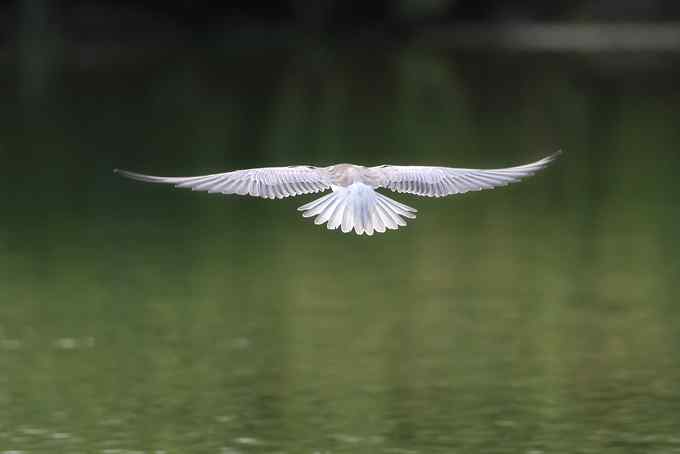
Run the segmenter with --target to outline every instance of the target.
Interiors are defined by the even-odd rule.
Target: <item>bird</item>
[[[269,199],[280,199],[299,195],[322,192],[331,189],[330,193],[303,205],[298,208],[304,218],[314,217],[314,223],[318,225],[326,224],[328,229],[348,233],[354,231],[357,235],[380,233],[406,226],[406,219],[415,219],[418,210],[388,197],[376,190],[381,189],[427,197],[441,197],[503,186],[517,182],[543,169],[558,157],[560,150],[553,154],[532,163],[499,169],[476,169],[430,166],[383,165],[371,167],[344,163],[321,167],[307,165],[255,168],[206,175],[185,177],[171,177],[155,176],[118,169],[113,172],[128,178],[144,182],[170,184],[176,187],[211,193],[246,195]]]

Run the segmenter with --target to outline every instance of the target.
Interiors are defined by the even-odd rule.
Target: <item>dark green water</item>
[[[597,58],[478,55],[461,56],[426,50],[293,52],[274,50],[131,56],[128,61],[68,63],[57,69],[5,65],[0,120],[0,452],[45,453],[519,453],[680,453],[680,308],[678,304],[680,193],[680,96],[671,75]],[[159,174],[196,174],[263,165],[355,163],[439,164],[466,167],[505,166],[535,160],[560,148],[566,152],[554,166],[523,184],[439,200],[393,195],[421,211],[406,229],[367,238],[327,231],[300,217],[295,208],[313,197],[276,201],[211,195],[122,180],[111,173],[114,166]]]

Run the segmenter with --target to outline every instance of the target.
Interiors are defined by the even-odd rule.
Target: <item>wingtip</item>
[[[129,171],[122,169],[116,168],[113,170],[114,174],[119,175],[126,178],[134,180],[143,181],[155,182],[153,178],[149,176]]]
[[[561,155],[563,154],[563,150],[562,149],[558,149],[557,151],[539,161],[541,163],[544,165],[550,164],[554,161]]]
[[[123,177],[134,179],[137,174],[134,173],[123,169],[118,168],[114,168],[113,171],[114,174],[119,175]]]

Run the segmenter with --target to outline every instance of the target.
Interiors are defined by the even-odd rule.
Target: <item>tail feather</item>
[[[364,232],[365,233],[370,236],[373,235],[372,217],[368,209],[373,207],[374,203],[370,203],[367,199],[369,197],[357,197],[355,200],[357,204],[360,215],[360,221],[362,225]]]
[[[392,211],[402,216],[414,219],[416,217],[415,213],[418,211],[416,209],[400,203],[396,201],[381,194],[377,193],[377,197],[383,202],[390,207]]]
[[[378,206],[383,214],[390,220],[395,229],[397,229],[401,226],[405,226],[406,222],[401,217],[398,212],[395,211],[388,203],[384,201],[379,199],[378,202]]]
[[[335,230],[341,225],[343,217],[343,212],[344,214],[347,199],[345,197],[339,202],[329,220],[328,219],[327,227],[328,229]]]
[[[384,224],[382,220],[379,215],[378,211],[377,202],[375,208],[372,213],[372,214],[374,230],[379,233],[384,233],[386,229]]]
[[[334,193],[331,193],[311,203],[298,208],[302,210],[304,207],[303,217],[310,217],[318,215],[321,213],[335,200]]]
[[[354,217],[353,208],[350,200],[346,200],[345,208],[343,212],[342,219],[342,225],[341,223],[343,233],[348,233],[353,229],[354,225]]]
[[[319,225],[327,222],[327,228],[332,230],[340,228],[342,232],[347,233],[353,230],[359,235],[365,234],[371,236],[376,232],[382,233],[388,230],[395,230],[407,224],[403,217],[414,219],[417,210],[387,197],[374,191],[373,187],[360,183],[355,183],[347,187],[335,187],[333,192],[298,208],[302,213],[303,217],[315,217],[314,222]]]
[[[322,224],[328,221],[335,212],[340,204],[344,201],[341,197],[337,197],[333,198],[328,200],[330,200],[324,207],[320,214],[315,218],[314,223],[318,225]]]
[[[309,210],[322,203],[326,201],[330,198],[334,196],[334,193],[330,193],[302,206],[299,207],[298,210],[303,211]]]

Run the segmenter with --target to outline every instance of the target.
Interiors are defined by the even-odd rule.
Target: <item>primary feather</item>
[[[379,186],[398,192],[430,197],[438,197],[494,188],[516,182],[544,168],[558,156],[559,152],[540,160],[529,164],[506,168],[486,170],[444,167],[422,166],[386,166],[372,167],[371,170],[376,173]]]
[[[172,184],[176,187],[189,188],[193,190],[214,193],[248,195],[265,198],[273,199],[323,191],[330,188],[329,176],[325,169],[308,166],[291,166],[289,167],[274,167],[242,170],[194,177],[162,177],[143,174],[117,169],[116,172],[128,178],[147,182]]]

